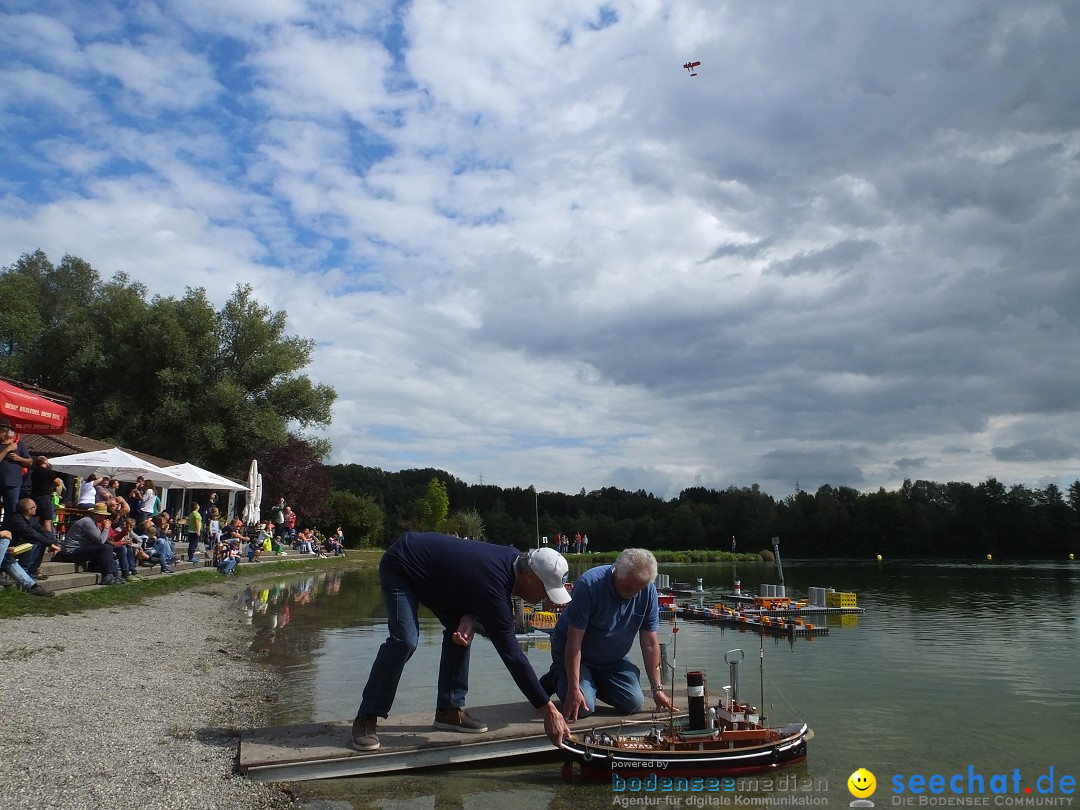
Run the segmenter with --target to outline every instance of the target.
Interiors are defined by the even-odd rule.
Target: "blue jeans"
[[[380,568],[380,582],[387,611],[388,639],[381,645],[371,669],[357,717],[387,717],[392,706],[403,669],[417,647],[419,634],[418,609],[419,601],[412,584],[400,571],[395,561],[384,556]],[[462,617],[436,613],[444,627],[436,704],[437,709],[464,708],[468,687],[469,664],[471,648],[455,644],[451,639]]]
[[[590,667],[584,663],[580,663],[579,683],[585,702],[586,712],[579,712],[579,718],[594,713],[597,698],[610,705],[618,712],[628,714],[639,711],[644,707],[645,699],[639,682],[640,670],[629,659],[625,658],[614,664],[604,667]],[[556,691],[561,701],[565,701],[568,684],[564,663],[556,660]]]
[[[172,542],[159,538],[154,544],[153,549],[153,553],[158,559],[162,572],[167,567],[172,565],[174,559]]]
[[[0,538],[0,570],[8,574],[17,584],[25,589],[30,589],[36,586],[36,582],[13,557],[7,554],[11,541],[7,538]]]
[[[47,547],[45,544],[35,542],[32,548],[20,555],[17,559],[20,564],[26,571],[32,575],[37,573],[44,558]]]
[[[1,492],[4,511],[3,520],[4,526],[13,519],[16,513],[17,505],[21,491],[21,483],[11,486],[7,486],[3,487]]]
[[[117,560],[119,571],[122,575],[132,574],[136,573],[137,565],[137,561],[134,547],[129,545],[115,545],[113,550]]]
[[[220,573],[224,575],[231,575],[239,563],[239,558],[235,557],[228,557],[219,563],[217,567]]]

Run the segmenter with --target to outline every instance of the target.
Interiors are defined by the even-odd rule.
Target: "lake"
[[[874,806],[1069,806],[1080,807],[1080,795],[1068,792],[1080,774],[1080,653],[1080,562],[783,560],[787,594],[804,597],[812,586],[856,592],[863,615],[829,618],[830,635],[813,639],[764,640],[765,707],[771,723],[804,719],[816,733],[805,764],[760,777],[743,777],[730,784],[694,786],[570,784],[560,780],[561,755],[553,749],[551,759],[502,767],[435,770],[375,777],[294,783],[297,793],[322,808],[514,808],[518,810],[625,806],[722,807],[850,806],[847,778],[860,767],[875,775]],[[385,637],[384,612],[375,569],[288,578],[240,598],[256,629],[252,651],[284,674],[287,684],[273,710],[273,724],[353,719],[374,653]],[[736,647],[746,651],[740,694],[758,703],[760,637],[730,629],[680,622],[676,662],[681,679],[686,669],[705,668],[713,694],[728,681],[724,653]],[[422,621],[421,645],[405,670],[394,711],[433,709],[441,628],[431,616]],[[473,653],[469,709],[482,719],[484,706],[522,698],[489,643],[478,637]],[[717,564],[660,566],[673,579],[728,591],[736,574],[748,592],[779,581],[772,564]],[[544,643],[527,650],[538,672],[547,670],[551,652]],[[670,624],[663,624],[660,641],[672,641]],[[636,647],[630,656],[641,665]]]

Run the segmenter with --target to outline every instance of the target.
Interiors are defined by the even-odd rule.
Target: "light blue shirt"
[[[612,565],[608,564],[587,570],[574,583],[571,602],[558,620],[552,636],[553,657],[557,661],[563,661],[569,626],[585,631],[582,643],[582,662],[587,666],[600,668],[612,665],[625,657],[641,631],[656,631],[659,626],[659,610],[655,586],[652,582],[629,599],[622,598],[615,589]]]

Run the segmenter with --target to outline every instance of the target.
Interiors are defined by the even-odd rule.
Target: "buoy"
[[[986,556],[986,560],[989,561],[993,560],[992,559],[992,555],[991,554],[987,554]]]
[[[1075,558],[1075,557],[1074,553],[1070,553],[1068,556],[1069,561],[1070,560],[1074,560]]]
[[[734,583],[734,595],[738,596],[741,595],[741,583],[739,579],[736,579]]]
[[[879,554],[876,558],[878,562],[882,561],[883,557]]]

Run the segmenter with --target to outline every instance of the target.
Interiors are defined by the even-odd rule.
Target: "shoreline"
[[[32,615],[0,620],[0,667],[4,683],[0,693],[0,751],[0,780],[9,806],[32,808],[139,807],[143,810],[228,807],[267,810],[299,806],[284,786],[254,782],[234,772],[240,729],[264,725],[265,707],[277,692],[278,676],[249,653],[254,630],[231,602],[238,590],[236,578],[150,597],[130,605],[104,607],[66,615]]]

